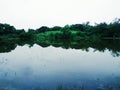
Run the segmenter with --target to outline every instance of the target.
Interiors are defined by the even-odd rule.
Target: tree
[[[110,37],[120,37],[120,19],[117,20],[112,23],[110,23],[109,28],[109,32],[108,33]]]
[[[23,29],[18,29],[20,30],[16,30],[16,34],[18,35],[22,33],[25,33],[25,30]]]
[[[63,27],[61,31],[62,31],[62,39],[70,39],[72,35],[72,33],[71,33],[69,25],[67,25]]]
[[[42,33],[50,30],[50,28],[46,26],[43,26],[38,29],[37,30],[38,33]]]
[[[1,24],[0,22],[0,34],[3,35],[7,34],[11,34],[15,33],[16,30],[15,27],[8,24]]]
[[[50,29],[53,31],[60,30],[62,29],[62,27],[56,26]]]
[[[37,32],[33,29],[28,29],[28,33],[36,34],[35,33]]]
[[[84,31],[84,26],[81,24],[74,24],[70,26],[70,29],[73,30],[77,30]]]

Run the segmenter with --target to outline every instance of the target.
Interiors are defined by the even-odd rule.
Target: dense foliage
[[[0,39],[2,36],[6,36],[17,37],[23,40],[31,39],[38,34],[39,34],[40,37],[44,36],[44,38],[55,39],[74,39],[78,40],[76,39],[86,38],[84,39],[88,38],[93,39],[98,38],[96,39],[101,38],[119,38],[120,36],[120,19],[115,19],[114,21],[108,24],[104,22],[102,23],[97,24],[93,26],[88,24],[90,23],[88,22],[84,24],[79,24],[67,25],[63,27],[56,26],[51,28],[47,27],[48,26],[43,26],[35,30],[31,29],[27,30],[28,31],[27,33],[24,29],[18,30],[13,26],[12,26],[8,24],[1,24],[0,22]],[[44,35],[45,34],[47,33],[45,32],[51,32],[50,34]]]
[[[104,23],[95,24],[94,26],[90,25],[89,26],[89,22],[83,24],[79,24],[67,25],[63,27],[57,26],[50,28],[46,26],[43,26],[35,30],[33,29],[28,29],[26,33],[26,30],[22,29],[19,30],[15,28],[15,27],[8,24],[1,24],[0,22],[0,52],[8,52],[14,49],[18,45],[23,45],[28,44],[31,46],[35,44],[35,43],[43,47],[48,47],[46,46],[52,45],[56,47],[71,48],[86,50],[88,50],[89,47],[91,47],[95,49],[100,51],[104,51],[106,49],[112,51],[113,55],[119,56],[120,55],[119,51],[120,53],[120,19],[116,19],[116,20],[108,24],[104,22]],[[109,39],[110,40],[107,40],[105,39]],[[117,41],[115,40],[118,39]]]
[[[85,51],[89,51],[90,48],[93,48],[95,53],[95,51],[106,52],[104,51],[109,50],[112,55],[115,56],[120,56],[120,40],[114,39],[115,40],[111,39],[107,40],[106,39],[102,40],[86,40],[76,41],[78,42],[74,41],[62,40],[57,41],[59,40],[55,41],[50,40],[42,41],[30,41],[26,40],[25,42],[25,40],[23,41],[15,39],[5,39],[2,41],[0,41],[0,53],[9,52],[12,50],[13,50],[18,46],[16,45],[23,46],[26,44],[30,46],[28,47],[31,47],[35,44],[40,45],[42,47],[54,46],[55,47],[61,47],[65,49],[70,49],[68,48],[76,49],[80,49]]]

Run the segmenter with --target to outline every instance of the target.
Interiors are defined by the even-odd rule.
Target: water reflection
[[[64,49],[60,47],[58,48],[51,46],[44,48],[35,44],[34,43],[33,47],[29,48],[28,45],[21,46],[17,46],[15,50],[14,50],[9,53],[1,53],[0,56],[0,63],[1,61],[0,68],[0,87],[4,90],[5,88],[8,90],[119,90],[120,82],[120,58],[118,57],[112,57],[110,54],[109,49],[105,50],[104,53],[99,52],[98,49],[95,53],[93,48],[88,48],[89,53],[85,51],[87,50],[75,49]]]
[[[18,46],[16,45],[22,46],[26,45],[26,44],[30,46],[28,47],[31,47],[35,44],[39,45],[44,48],[47,47],[52,46],[57,47],[61,47],[65,49],[69,49],[70,48],[75,49],[79,49],[87,51],[89,51],[89,48],[93,48],[95,53],[95,51],[106,52],[104,51],[108,50],[112,53],[110,54],[115,57],[116,56],[120,56],[120,40],[114,40],[108,39],[110,40],[94,40],[96,41],[92,40],[82,40],[74,42],[75,41],[39,41],[41,42],[37,41],[39,42],[29,41],[24,42],[26,41],[13,42],[15,41],[11,42],[0,42],[0,53],[9,52],[10,52],[16,48]]]
[[[106,40],[93,42],[85,40],[83,41],[75,42],[59,41],[56,43],[55,41],[47,42],[46,41],[33,43],[34,42],[21,42],[17,43],[13,42],[4,42],[0,43],[0,75],[0,90],[120,90],[120,57],[119,59],[120,53],[120,41],[118,40]],[[112,57],[115,56],[117,57]]]

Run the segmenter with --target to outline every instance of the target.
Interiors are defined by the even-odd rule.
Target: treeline
[[[61,31],[58,33],[54,33],[56,34],[51,33],[49,36],[49,37],[57,39],[72,39],[74,37],[78,38],[76,36],[84,38],[90,38],[88,37],[94,38],[98,37],[99,38],[119,38],[120,36],[120,19],[117,19],[112,22],[108,24],[104,22],[102,23],[96,24],[93,26],[89,24],[89,22],[83,24],[79,24],[67,25],[63,27],[57,26],[50,28],[46,26],[43,26],[35,30],[33,29],[24,30],[24,29],[19,30],[15,28],[15,27],[8,24],[4,24],[0,23],[0,36],[6,36],[6,35],[15,38],[13,37],[17,37],[24,40],[25,38],[25,40],[29,39],[33,39],[34,37],[34,35],[47,32],[50,31]]]

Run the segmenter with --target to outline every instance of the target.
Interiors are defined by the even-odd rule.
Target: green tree
[[[15,33],[16,30],[15,27],[8,24],[1,24],[0,22],[0,35],[12,34]]]
[[[62,31],[62,39],[70,39],[72,37],[72,33],[71,33],[69,25],[67,25],[63,27],[61,31]]]
[[[38,33],[43,33],[50,30],[50,28],[46,26],[43,26],[39,28],[36,30]]]
[[[61,30],[63,28],[59,26],[55,26],[51,28],[52,31]]]
[[[84,26],[81,24],[74,24],[70,26],[71,31],[72,30],[75,30],[84,31]]]

